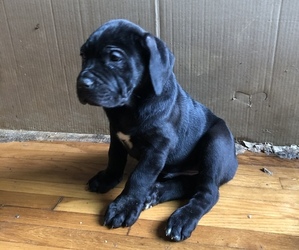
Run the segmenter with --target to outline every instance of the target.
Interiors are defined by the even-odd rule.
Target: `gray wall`
[[[75,80],[80,68],[79,48],[93,30],[106,21],[113,18],[126,18],[136,23],[165,40],[176,56],[175,71],[178,79],[185,89],[196,99],[202,102],[227,121],[236,138],[260,142],[268,141],[277,144],[299,144],[299,109],[298,105],[299,85],[299,1],[295,0],[237,0],[122,0],[1,0],[0,8],[0,129],[15,129],[63,132],[94,133],[109,134],[107,121],[101,108],[83,106],[76,99]]]

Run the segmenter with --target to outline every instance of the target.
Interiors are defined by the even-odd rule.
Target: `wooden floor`
[[[101,169],[105,168],[108,145],[104,144],[81,143],[35,142],[0,143],[0,249],[185,249],[299,249],[299,160],[285,160],[260,154],[246,153],[239,156],[239,168],[235,179],[220,189],[220,199],[217,205],[200,222],[192,237],[181,243],[168,242],[164,235],[165,222],[170,214],[182,203],[177,201],[161,204],[142,213],[140,218],[131,228],[111,229],[101,226],[99,222],[107,206],[121,191],[124,183],[105,195],[91,193],[85,190],[85,184],[87,180]],[[271,176],[259,170],[264,167],[273,172]],[[129,168],[133,165],[135,161],[129,161]]]

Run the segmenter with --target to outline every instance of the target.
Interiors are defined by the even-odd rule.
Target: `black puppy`
[[[151,206],[173,199],[188,198],[188,203],[174,212],[167,221],[166,235],[175,241],[180,241],[189,237],[203,215],[209,211],[217,202],[219,195],[218,187],[232,179],[235,174],[238,164],[236,159],[233,136],[222,119],[218,118],[204,106],[191,98],[181,87],[177,82],[173,71],[174,57],[164,42],[127,20],[111,20],[95,31],[81,48],[82,68],[77,80],[77,91],[80,102],[103,107],[108,117],[110,124],[111,145],[109,151],[109,160],[107,169],[100,172],[88,182],[90,191],[105,193],[114,187],[121,181],[128,154],[137,159],[138,163],[128,180],[123,191],[109,206],[105,215],[104,224],[112,228],[131,226],[138,218],[142,210]]]

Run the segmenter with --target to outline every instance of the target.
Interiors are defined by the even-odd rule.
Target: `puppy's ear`
[[[149,71],[154,90],[156,95],[161,95],[163,88],[164,84],[169,78],[173,71],[174,62],[175,60],[174,56],[164,42],[156,37],[152,36],[151,34],[147,34],[145,39],[146,45],[150,53],[149,60]]]

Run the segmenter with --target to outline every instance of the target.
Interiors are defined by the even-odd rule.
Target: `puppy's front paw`
[[[166,236],[171,238],[171,240],[176,241],[181,241],[186,239],[189,238],[196,227],[198,222],[198,218],[193,211],[192,211],[186,207],[182,207],[174,212],[170,217],[167,224],[166,231]]]
[[[100,172],[90,179],[87,184],[88,188],[88,190],[92,192],[105,193],[109,191],[109,190],[113,188],[120,182],[122,178],[118,178],[116,177],[110,176],[104,171],[100,171]]]
[[[138,218],[142,210],[143,206],[143,202],[135,198],[133,198],[129,196],[119,196],[116,200],[111,203],[108,208],[105,215],[104,225],[105,225],[111,228],[126,227],[128,227],[134,224]]]

